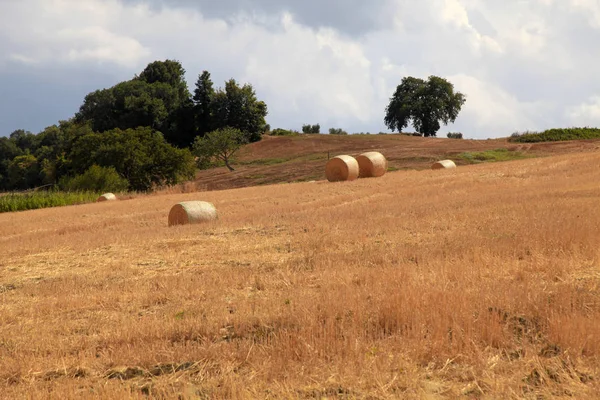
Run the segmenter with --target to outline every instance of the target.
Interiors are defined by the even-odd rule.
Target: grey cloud
[[[22,129],[37,133],[49,126],[70,118],[77,112],[86,94],[97,89],[111,86],[120,80],[130,79],[130,76],[120,76],[94,68],[58,69],[49,68],[45,69],[26,68],[20,66],[13,68],[0,70],[0,81],[2,85],[2,96],[0,96],[0,136],[7,136],[15,130]]]
[[[345,34],[353,36],[360,35],[385,27],[391,23],[391,17],[387,12],[387,6],[391,0],[373,0],[369,1],[359,0],[229,0],[225,1],[201,0],[124,0],[125,3],[150,4],[154,7],[166,6],[171,7],[184,7],[196,9],[207,17],[227,20],[234,17],[240,12],[272,15],[287,11],[292,14],[297,22],[313,28],[326,27],[334,28]]]

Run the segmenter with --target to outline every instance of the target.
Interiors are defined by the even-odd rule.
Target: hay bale
[[[388,167],[388,163],[386,158],[381,153],[377,152],[367,152],[355,157],[359,165],[359,178],[372,177],[379,177],[384,175],[387,171]]]
[[[168,216],[168,226],[176,225],[195,224],[218,219],[217,211],[213,204],[205,201],[186,201],[174,205],[171,209]]]
[[[326,176],[329,182],[344,181],[351,181],[357,179],[359,174],[359,167],[358,163],[354,157],[346,155],[341,155],[331,158],[327,163],[325,169]]]
[[[96,202],[113,201],[117,200],[116,196],[112,193],[106,193],[102,195],[96,200]]]
[[[456,168],[456,164],[451,160],[442,160],[433,164],[431,167],[432,170],[443,169],[447,169]]]

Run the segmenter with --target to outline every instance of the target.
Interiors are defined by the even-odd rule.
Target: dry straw
[[[331,182],[342,181],[351,181],[357,179],[359,175],[359,165],[357,161],[354,157],[347,155],[341,155],[331,158],[327,163],[325,169],[327,179]]]
[[[172,207],[169,213],[168,220],[168,226],[176,225],[195,224],[215,220],[218,218],[217,211],[214,205],[211,203],[203,201],[187,201],[176,204]]]
[[[112,193],[106,193],[102,195],[96,200],[96,202],[113,201],[117,200],[116,196]]]
[[[431,167],[432,170],[443,169],[447,169],[456,168],[456,164],[451,160],[442,160],[433,164]]]
[[[359,178],[372,177],[378,177],[382,176],[387,172],[388,166],[388,162],[386,158],[381,153],[377,152],[367,152],[355,157],[359,165]]]

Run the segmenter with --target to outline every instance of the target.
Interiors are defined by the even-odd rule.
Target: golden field
[[[4,398],[111,399],[146,398],[217,399],[308,399],[331,398],[362,399],[533,399],[566,398],[589,399],[600,397],[600,151],[460,167],[456,170],[391,172],[382,177],[341,183],[326,182],[283,184],[210,192],[140,196],[129,200],[0,214],[0,396]],[[219,220],[208,224],[167,227],[169,207],[183,200],[213,201],[219,212]]]

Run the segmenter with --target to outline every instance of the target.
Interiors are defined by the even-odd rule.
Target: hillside
[[[467,165],[468,161],[460,157],[460,153],[488,151],[501,148],[526,157],[536,157],[594,150],[600,147],[600,139],[528,144],[509,143],[507,139],[477,140],[414,137],[396,134],[382,135],[313,135],[282,137],[264,136],[262,141],[245,146],[238,154],[235,172],[229,172],[225,167],[201,171],[197,175],[196,183],[191,190],[216,190],[286,182],[324,180],[324,166],[327,161],[328,153],[331,157],[341,154],[357,155],[366,151],[378,151],[384,154],[389,162],[390,170],[417,170],[428,169],[432,163],[440,159],[454,159],[457,165]]]
[[[600,207],[600,150],[465,167],[452,170],[393,171],[382,177],[348,182],[307,182],[185,194],[154,194],[121,201],[0,214],[0,392],[5,398],[116,399],[130,398],[291,399],[347,398],[358,399],[520,399],[563,398],[594,399],[600,391],[600,263]],[[330,149],[364,149],[366,143],[378,144],[400,167],[414,147],[429,147],[432,158],[441,151],[461,151],[478,146],[498,147],[502,142],[444,142],[436,140],[377,138],[372,139],[318,139]],[[219,220],[208,224],[167,227],[169,207],[183,200],[213,201],[219,212]],[[315,154],[324,149],[306,149],[310,141],[303,139],[268,139],[246,150],[245,159],[284,156],[293,143],[296,154]],[[532,148],[535,152],[560,152],[556,147]]]

